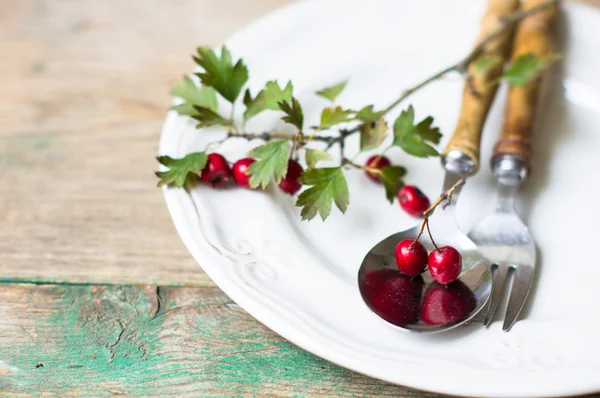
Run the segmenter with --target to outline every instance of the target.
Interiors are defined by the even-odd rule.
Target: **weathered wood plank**
[[[72,395],[100,396],[116,394],[205,396],[209,395],[350,396],[435,397],[432,395],[391,385],[345,370],[312,355],[284,340],[253,319],[217,288],[197,288],[142,286],[107,286],[0,284],[0,391],[4,393],[63,396]]]
[[[138,0],[84,1],[60,0],[49,2],[29,0],[0,0],[0,139],[0,280],[15,279],[38,281],[183,284],[213,285],[190,256],[175,232],[152,171],[157,167],[154,159],[161,126],[170,103],[168,84],[193,68],[190,53],[199,44],[218,43],[244,24],[291,0],[211,0],[145,1],[143,7]]]

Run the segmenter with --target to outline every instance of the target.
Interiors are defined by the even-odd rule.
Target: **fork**
[[[534,241],[527,227],[516,212],[515,199],[519,188],[531,171],[532,148],[531,143],[532,130],[543,80],[539,77],[523,87],[512,87],[509,91],[502,132],[494,148],[491,163],[493,173],[498,189],[498,197],[495,211],[475,225],[468,234],[480,251],[492,263],[492,292],[484,322],[485,327],[490,325],[504,292],[509,286],[509,280],[512,279],[504,321],[502,329],[507,332],[515,323],[526,301],[532,286],[535,271],[536,253]],[[554,6],[524,20],[516,30],[513,47],[513,60],[528,53],[534,53],[542,58],[549,55],[552,47],[550,27],[558,8]],[[541,0],[526,0],[521,7],[525,9],[531,8],[542,2]]]

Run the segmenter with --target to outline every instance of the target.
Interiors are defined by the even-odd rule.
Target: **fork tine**
[[[533,280],[534,271],[533,268],[520,266],[515,269],[511,288],[509,294],[509,299],[503,325],[503,331],[509,331],[516,321],[518,316],[524,305],[531,287]]]
[[[493,267],[492,289],[491,298],[490,296],[488,311],[484,321],[484,326],[487,327],[491,324],[495,312],[501,299],[503,293],[505,289],[506,278],[508,270],[508,267],[504,266],[494,265],[495,269]]]

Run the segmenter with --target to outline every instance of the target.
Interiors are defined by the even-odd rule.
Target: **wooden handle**
[[[531,169],[532,151],[532,145],[531,140],[534,121],[542,84],[542,78],[538,77],[523,87],[512,87],[509,91],[501,135],[495,145],[492,159],[492,163],[504,156],[509,155],[516,157],[524,163],[527,169]],[[516,31],[512,58],[513,60],[527,53],[534,53],[541,57],[549,55],[552,50],[551,24],[557,12],[557,6],[552,6],[523,20]],[[526,10],[543,2],[543,0],[526,0],[522,6]]]
[[[479,157],[481,137],[484,123],[498,86],[487,87],[489,83],[498,79],[502,73],[504,62],[500,62],[483,73],[475,73],[473,63],[470,66],[470,75],[474,76],[472,86],[477,93],[473,93],[472,89],[467,84],[464,90],[462,100],[462,106],[455,130],[443,154],[444,158],[449,151],[458,150],[470,158],[474,164],[473,173],[477,171],[479,164]],[[497,29],[500,23],[500,19],[517,10],[519,4],[519,0],[488,0],[487,10],[481,22],[480,35],[477,41],[479,43]],[[480,56],[499,56],[503,61],[509,58],[512,39],[512,28],[507,30],[485,46]]]

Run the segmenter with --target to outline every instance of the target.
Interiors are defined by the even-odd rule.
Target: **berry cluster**
[[[250,188],[250,177],[247,172],[248,168],[255,162],[255,159],[249,158],[243,158],[237,161],[230,167],[228,161],[221,154],[215,153],[209,153],[206,165],[200,175],[200,180],[215,187],[220,187],[225,185],[233,178],[236,184],[242,187]],[[290,159],[288,163],[288,170],[286,176],[280,181],[279,186],[281,190],[288,194],[292,195],[299,191],[302,185],[299,180],[303,170],[302,166],[295,160]]]
[[[218,153],[209,153],[206,165],[200,174],[200,180],[215,187],[221,187],[227,185],[232,178],[238,186],[250,188],[250,176],[247,170],[256,160],[248,157],[240,159],[231,166],[224,156]],[[415,186],[407,185],[401,188],[397,195],[400,206],[405,212],[414,217],[421,217],[424,211],[430,207],[430,200]],[[279,182],[279,189],[288,194],[293,195],[299,191],[302,186],[300,179],[304,169],[296,160],[290,158],[286,176]],[[368,178],[375,182],[380,183],[381,176],[372,171],[378,171],[391,165],[391,161],[386,156],[374,155],[368,159],[365,165],[365,172]]]
[[[437,247],[428,255],[424,246],[417,240],[409,239],[405,239],[398,244],[395,250],[396,263],[399,270],[408,276],[415,276],[425,271],[427,265],[432,278],[441,284],[447,285],[457,280],[462,270],[462,258],[460,253],[454,248],[450,246]]]

